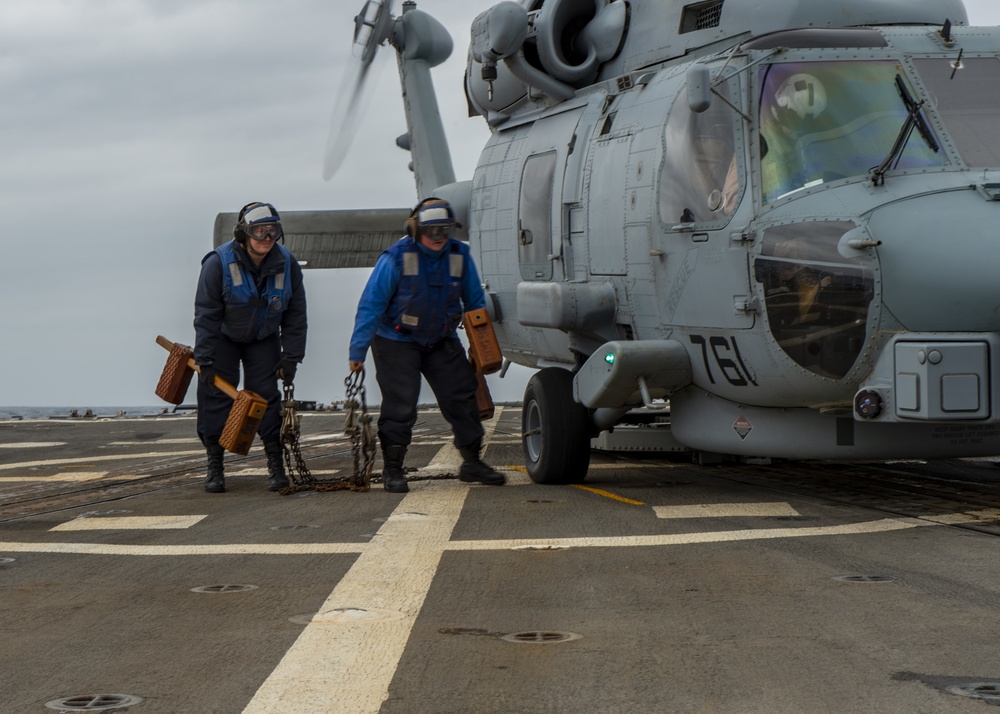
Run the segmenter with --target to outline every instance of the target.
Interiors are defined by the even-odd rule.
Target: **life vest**
[[[275,244],[272,249],[278,251],[283,259],[283,268],[265,276],[263,293],[259,294],[253,277],[249,275],[235,252],[235,241],[230,241],[215,250],[222,260],[223,282],[222,293],[225,309],[221,333],[235,342],[248,343],[268,337],[279,329],[283,315],[292,297],[291,276],[291,254],[283,245]]]
[[[406,236],[385,251],[395,260],[400,277],[399,284],[383,319],[387,326],[422,345],[431,345],[453,334],[462,320],[462,298],[465,263],[469,255],[468,246],[456,240],[450,240],[443,256],[436,258],[426,256],[410,236]]]

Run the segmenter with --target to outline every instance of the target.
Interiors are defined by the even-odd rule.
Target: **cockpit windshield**
[[[957,52],[954,58],[915,59],[914,63],[929,91],[930,99],[941,117],[963,160],[968,166],[977,168],[1000,167],[1000,123],[996,119],[1000,111],[1000,60],[994,57],[958,59]]]
[[[897,89],[896,76],[905,77],[903,69],[895,60],[795,62],[766,65],[760,69],[760,161],[763,201],[767,203],[801,189],[845,178],[867,174],[882,163],[890,153],[907,119],[908,111]],[[915,131],[891,166],[902,169],[944,165],[948,161],[942,152],[936,152]]]

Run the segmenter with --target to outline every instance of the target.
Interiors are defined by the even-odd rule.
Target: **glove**
[[[291,384],[293,382],[297,368],[297,363],[289,358],[282,358],[276,371],[277,376],[284,382],[287,384]]]
[[[218,389],[214,386],[214,381],[216,376],[216,371],[212,365],[200,365],[199,380],[206,389],[210,393]]]

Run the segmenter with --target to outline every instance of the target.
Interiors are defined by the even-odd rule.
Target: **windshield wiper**
[[[907,111],[907,117],[888,156],[878,167],[872,170],[874,185],[879,186],[884,184],[885,174],[893,163],[898,161],[911,135],[913,128],[917,128],[930,149],[936,153],[941,149],[921,111],[926,100],[915,101],[908,89],[901,75],[897,74],[895,78],[896,86],[902,101]]]

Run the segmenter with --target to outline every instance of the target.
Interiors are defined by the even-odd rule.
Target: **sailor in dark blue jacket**
[[[281,395],[276,381],[279,377],[288,384],[293,381],[298,364],[304,359],[307,328],[306,301],[301,268],[291,253],[279,242],[283,237],[279,213],[270,204],[254,202],[240,210],[233,240],[205,256],[203,260],[195,301],[195,331],[194,360],[201,367],[198,391],[198,433],[208,452],[208,470],[204,490],[215,493],[225,491],[223,453],[219,440],[233,401],[213,386],[215,375],[234,385],[239,383],[241,361],[243,368],[243,388],[265,397],[268,404],[258,430],[266,452],[270,491],[276,491],[288,485],[279,436]]]
[[[375,361],[377,381],[382,395],[378,432],[384,461],[383,482],[385,490],[400,493],[409,491],[402,465],[416,419],[421,376],[425,377],[435,395],[443,416],[452,426],[455,443],[463,458],[460,480],[502,486],[506,478],[480,460],[484,432],[476,403],[477,377],[456,332],[464,312],[486,306],[479,275],[467,245],[450,236],[458,225],[451,205],[441,199],[429,198],[418,204],[407,223],[407,235],[381,254],[360,299],[349,352],[349,367],[352,372],[361,371],[370,346]]]

